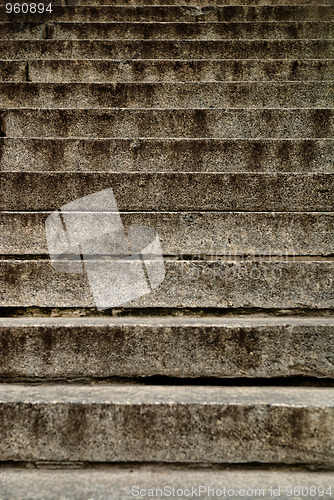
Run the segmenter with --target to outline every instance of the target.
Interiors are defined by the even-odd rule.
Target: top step
[[[259,5],[271,5],[275,6],[286,5],[333,5],[333,0],[54,0],[51,5],[61,5],[65,6],[78,5],[155,5],[192,5],[196,6],[231,5],[250,5],[254,6]],[[20,4],[25,0],[20,0]]]
[[[52,6],[52,13],[46,12],[42,14],[31,13],[23,14],[6,14],[6,10],[0,7],[0,20],[21,22],[54,21],[59,20],[73,22],[129,21],[133,22],[146,21],[156,22],[161,21],[219,21],[223,22],[240,21],[325,21],[334,20],[334,4],[326,5],[315,5],[255,6],[228,5],[222,6],[155,6],[133,6],[127,5],[83,6],[77,5],[72,7]]]

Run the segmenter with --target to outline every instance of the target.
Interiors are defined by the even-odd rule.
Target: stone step
[[[0,353],[0,377],[5,380],[62,379],[126,377],[148,377],[158,375],[173,377],[261,377],[309,376],[318,377],[334,377],[334,365],[331,353],[334,347],[334,317],[273,317],[262,315],[229,317],[210,316],[204,317],[140,317],[30,318],[0,318],[0,342],[3,347]]]
[[[28,80],[32,82],[48,82],[52,83],[79,82],[148,82],[161,81],[168,82],[191,81],[297,81],[329,81],[333,79],[334,71],[334,59],[324,60],[320,59],[308,60],[299,59],[285,60],[280,59],[266,60],[162,60],[136,60],[128,61],[106,60],[33,60],[20,60],[10,61],[0,60],[0,81],[11,81],[24,82]]]
[[[268,6],[266,5],[281,6],[286,5],[290,6],[301,5],[332,5],[332,0],[256,0],[181,0],[183,1],[177,0],[80,0],[80,5],[160,5],[181,5],[210,6],[215,5],[219,6],[228,5],[239,5],[252,6],[261,5]],[[64,0],[57,0],[54,5],[64,5]],[[71,0],[66,0],[67,4],[71,5]]]
[[[297,5],[306,6],[330,6],[333,4],[332,0],[181,0],[101,0],[80,0],[79,6],[106,6],[114,5],[148,6],[166,6],[170,5],[183,7],[188,5],[194,7],[202,6],[206,7],[219,6],[231,6],[235,5],[240,6],[279,6],[277,7],[288,6],[292,7]],[[78,5],[77,4],[76,0],[53,0],[51,5],[72,6]],[[25,3],[25,0],[17,0],[20,4]],[[45,0],[41,3],[48,4],[48,0]],[[0,6],[4,8],[5,4],[1,2]]]
[[[226,387],[114,385],[39,385],[1,384],[0,389],[0,412],[1,416],[0,439],[1,459],[5,461],[84,461],[89,462],[246,463],[259,462],[263,463],[332,465],[334,461],[334,392],[333,388],[299,387]]]
[[[153,495],[158,499],[162,491],[168,496],[175,494],[178,499],[187,500],[191,494],[206,500],[229,494],[239,498],[246,494],[250,497],[258,495],[265,500],[272,499],[273,494],[289,495],[294,492],[294,484],[296,493],[303,490],[303,499],[312,500],[315,494],[332,491],[332,472],[319,471],[271,469],[267,470],[251,469],[212,468],[163,466],[142,466],[138,465],[124,466],[110,465],[98,470],[90,468],[54,470],[45,469],[29,470],[13,466],[0,470],[0,479],[2,500],[21,500],[28,495],[35,500],[61,500],[66,499],[79,500],[91,498],[95,500],[133,500],[136,496]]]
[[[179,172],[165,173],[148,172],[144,173],[58,172],[1,172],[0,177],[0,210],[41,211],[56,210],[73,200],[112,187],[120,211],[228,211],[333,212],[334,206],[334,173],[320,174],[313,173],[301,174],[213,173],[183,173]]]
[[[126,60],[141,59],[159,59],[163,60],[178,59],[229,59],[236,60],[243,59],[334,59],[334,41],[329,39],[321,40],[222,40],[218,41],[202,40],[192,40],[188,41],[176,40],[57,40],[0,40],[0,51],[2,59],[44,59],[48,60],[61,59],[121,59]]]
[[[20,14],[7,14],[1,9],[0,21],[9,21],[13,18],[20,22],[53,21],[86,22],[92,21],[96,22],[105,21],[109,22],[114,21],[147,22],[188,21],[226,21],[230,22],[251,21],[329,21],[334,20],[334,5],[290,5],[268,6],[240,5],[206,6],[201,7],[188,5],[156,6],[105,5],[99,6],[78,6],[53,6],[53,13],[38,14],[38,19],[34,13]]]
[[[0,83],[0,106],[8,108],[24,108],[28,107],[47,108],[104,108],[108,107],[139,108],[165,108],[170,106],[184,108],[236,107],[263,108],[284,108],[288,107],[305,108],[311,108],[334,107],[334,81],[308,83],[302,82],[222,82],[200,83],[120,83],[116,84],[100,83],[68,83],[64,84],[42,83]]]
[[[132,301],[122,299],[109,284],[120,279],[119,274],[127,276],[138,274],[138,261],[142,266],[142,261],[135,260],[119,263],[117,269],[111,259],[84,258],[83,268],[92,272],[99,299],[98,308],[105,309],[120,306],[133,309],[170,308],[240,308],[251,309],[255,308],[268,309],[334,309],[334,258],[306,257],[266,256],[237,258],[228,256],[217,257],[209,255],[203,260],[191,256],[186,260],[168,257],[164,259],[165,278],[157,288]],[[61,264],[66,272],[61,272],[54,269],[50,260],[47,258],[30,260],[0,259],[0,290],[2,297],[2,307],[92,308],[96,305],[86,273],[82,274],[73,274],[73,266],[78,261],[62,260]],[[98,242],[98,229],[95,236]]]
[[[134,225],[144,225],[155,228],[159,235],[164,255],[226,255],[233,256],[270,255],[301,256],[314,255],[329,256],[333,254],[334,246],[334,212],[329,213],[227,212],[215,212],[121,212],[121,217],[125,226]],[[48,253],[45,231],[45,221],[51,212],[0,212],[1,237],[0,242],[0,255],[44,255]],[[66,214],[68,218],[82,216],[76,212]]]
[[[68,172],[91,172],[97,170],[101,172],[146,172],[149,168],[150,172],[169,172],[177,170],[183,172],[284,172],[299,173],[316,172],[332,172],[334,160],[334,141],[329,139],[261,139],[255,140],[243,139],[62,139],[0,138],[0,146],[2,154],[1,163],[1,171]],[[20,211],[20,204],[16,207]]]
[[[168,138],[298,138],[334,138],[334,109],[235,109],[231,110],[219,109],[116,109],[62,110],[26,109],[0,110],[2,125],[7,137],[60,137],[115,138]]]
[[[0,23],[0,39],[54,39],[58,40],[81,39],[152,39],[193,40],[254,39],[334,39],[334,22],[299,22],[293,21],[291,22],[163,22],[116,22],[112,23],[108,22],[64,22],[52,22],[43,24],[39,22],[23,23],[10,22]]]

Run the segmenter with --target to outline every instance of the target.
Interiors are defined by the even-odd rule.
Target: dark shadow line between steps
[[[180,386],[233,387],[281,387],[320,388],[334,388],[334,378],[318,378],[310,376],[295,376],[264,378],[249,378],[245,377],[235,378],[220,378],[210,377],[188,378],[172,377],[159,375],[144,377],[113,377],[77,378],[73,379],[69,378],[40,378],[36,377],[32,378],[21,377],[9,378],[0,377],[0,384],[5,384],[9,385],[14,384],[45,385],[90,385],[94,386],[102,384],[114,385],[149,386],[167,386],[171,387]]]
[[[116,308],[99,311],[94,307],[87,308],[83,307],[64,308],[50,307],[38,307],[34,306],[22,307],[8,306],[10,307],[0,307],[0,318],[19,318],[50,317],[54,318],[59,317],[67,318],[92,317],[136,317],[140,318],[151,317],[182,317],[203,318],[212,316],[223,317],[262,315],[266,317],[313,317],[317,316],[330,317],[334,317],[334,309],[321,309],[301,308],[287,309],[246,307],[232,308],[186,308],[182,307],[178,308],[161,307],[137,308]]]
[[[292,464],[275,462],[271,463],[252,462],[244,463],[236,463],[188,462],[135,462],[101,462],[67,461],[60,462],[46,461],[4,461],[0,463],[0,471],[4,472],[8,469],[28,469],[32,471],[41,470],[71,470],[76,469],[80,470],[85,469],[109,472],[120,469],[131,472],[135,469],[142,469],[143,473],[147,472],[147,468],[153,469],[157,472],[170,471],[175,470],[180,472],[185,471],[189,472],[193,471],[210,472],[216,471],[227,472],[267,471],[292,472],[330,472],[334,471],[334,466],[330,464]]]
[[[241,262],[268,262],[272,263],[281,262],[307,262],[311,261],[316,262],[322,261],[329,262],[334,262],[334,253],[314,254],[303,254],[298,255],[291,253],[287,253],[283,255],[281,253],[263,254],[259,253],[255,254],[244,253],[234,254],[230,253],[206,252],[204,251],[199,253],[187,254],[163,253],[162,256],[165,260],[178,261],[187,261],[205,263],[224,262],[228,263]],[[50,261],[50,256],[47,254],[0,254],[0,261]],[[85,260],[105,260],[111,258],[117,260],[125,258],[129,254],[116,254],[112,255],[108,254],[85,254]],[[56,258],[59,261],[69,261],[78,260],[78,256],[74,254],[64,254]],[[81,255],[81,260],[84,258]]]

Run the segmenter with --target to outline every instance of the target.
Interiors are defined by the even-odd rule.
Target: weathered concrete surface
[[[139,490],[144,494],[138,497],[144,499],[143,495],[160,493],[159,488],[164,490],[167,495],[172,494],[174,486],[178,499],[189,500],[189,494],[194,493],[203,500],[212,500],[212,491],[208,490],[209,486],[219,496],[224,489],[234,491],[234,498],[241,499],[248,490],[248,495],[260,495],[265,500],[271,500],[272,490],[280,490],[282,495],[291,491],[291,485],[305,485],[303,498],[321,500],[322,485],[327,492],[333,481],[333,473],[289,470],[256,470],[241,469],[237,470],[226,469],[218,470],[207,468],[191,468],[167,466],[112,466],[95,469],[43,470],[27,470],[13,467],[0,470],[1,500],[67,500],[69,496],[73,500],[79,500],[91,498],[95,500],[133,500]],[[310,490],[311,486],[316,486],[316,492],[313,497],[314,489]]]
[[[28,386],[4,383],[0,388],[0,448],[2,460],[27,460],[117,462],[199,462],[234,463],[242,462],[334,464],[334,388],[224,387],[113,385],[80,386],[52,385]]]
[[[188,318],[169,317],[79,318],[16,318],[0,319],[0,377],[7,380],[15,378],[41,379],[131,377],[161,375],[175,377],[275,377],[303,375],[318,377],[334,377],[334,318],[315,317],[303,318],[265,317],[256,316]]]
[[[50,23],[33,22],[25,23],[4,22],[0,23],[0,39],[61,39],[65,40],[78,39],[152,39],[180,39],[185,40],[189,39],[206,40],[239,39],[329,39],[334,38],[334,23],[325,21],[317,22],[241,22],[170,22],[166,23],[138,22],[90,22],[86,23],[78,22],[57,22],[52,18]]]
[[[41,172],[92,172],[97,170],[101,172],[147,172],[148,167],[151,172],[276,172],[306,173],[311,172],[333,172],[334,156],[334,141],[330,139],[260,139],[256,140],[244,139],[104,139],[82,139],[0,138],[1,171],[22,172],[26,171]]]
[[[239,0],[182,0],[182,5],[199,6],[211,6],[215,5],[219,6],[228,5],[240,5],[249,6],[264,5],[281,6],[286,5],[291,6],[291,0],[242,0],[242,5]],[[162,0],[80,0],[80,6],[91,5],[131,5],[135,6],[148,5],[162,5]],[[316,6],[327,5],[332,5],[332,0],[294,0],[293,5],[312,5]],[[55,0],[51,3],[54,5],[71,5],[71,0]],[[163,5],[180,5],[180,0],[163,0]]]
[[[159,108],[174,107],[197,108],[218,107],[281,108],[292,107],[305,108],[334,107],[334,83],[312,82],[254,82],[166,83],[156,82],[154,83],[71,83],[62,84],[42,83],[0,83],[0,106],[10,108],[28,107],[47,108],[65,108],[69,107],[82,108],[97,108],[114,107],[137,108]]]
[[[19,82],[26,81],[26,68],[27,64],[26,61],[20,60],[0,60],[0,81],[4,82],[5,81],[15,81]]]
[[[317,258],[310,260],[287,261],[276,257],[236,261],[225,257],[221,259],[203,261],[190,259],[185,261],[166,258],[164,262],[166,275],[165,279],[160,286],[147,295],[124,305],[130,307],[160,307],[181,308],[185,307],[252,308],[306,308],[319,309],[334,308],[334,259],[321,260]],[[49,260],[0,260],[1,279],[0,284],[1,307],[94,307],[94,302],[86,275],[60,273],[53,269]],[[93,261],[98,268],[103,268],[103,261]],[[108,285],[101,280],[101,286],[108,290]],[[129,272],[128,263],[125,272]]]
[[[164,255],[258,255],[285,255],[296,256],[300,255],[329,256],[334,254],[334,213],[322,213],[216,212],[122,212],[121,217],[125,226],[134,225],[144,225],[155,228],[159,235]],[[39,255],[48,253],[45,231],[45,220],[51,212],[0,212],[0,255]]]
[[[67,82],[84,81],[89,82],[130,81],[175,81],[246,81],[287,80],[291,81],[306,80],[332,80],[334,73],[334,61],[330,59],[319,59],[309,60],[299,59],[286,60],[282,59],[270,60],[191,60],[141,60],[119,61],[109,60],[60,60],[31,60],[28,65],[29,75],[29,80],[33,82]],[[26,81],[26,61],[5,61],[1,60],[0,65],[0,80]]]
[[[334,109],[217,109],[107,109],[91,109],[87,110],[77,109],[64,110],[52,109],[36,109],[14,109],[2,112],[2,123],[7,137],[76,137],[99,138],[155,138],[207,138],[312,138],[334,138]]]
[[[73,40],[69,41],[43,40],[18,40],[14,41],[6,40],[0,42],[1,59],[12,59],[14,53],[16,59],[23,58],[52,59],[148,59],[212,59],[257,59],[265,58],[276,59],[280,58],[285,59],[330,59],[334,57],[334,40],[223,40],[219,41],[197,40],[189,41],[175,40],[128,40]]]
[[[298,212],[303,211],[332,212],[334,207],[334,174],[268,174],[238,173],[230,174],[208,173],[123,173],[91,173],[79,172],[75,173],[13,172],[2,172],[0,176],[0,190],[1,210],[55,210],[75,199],[112,186],[116,198],[119,210],[130,211],[200,211],[204,210],[227,211],[283,211]]]
[[[143,21],[153,22],[166,21],[226,21],[230,22],[253,21],[329,21],[334,20],[334,5],[300,5],[258,6],[228,5],[212,7],[184,6],[166,6],[162,5],[156,6],[131,6],[127,5],[99,6],[79,6],[69,7],[54,6],[52,14],[52,20],[73,22],[128,21],[136,22]],[[16,19],[19,21],[36,22],[36,15],[28,13],[17,15]],[[50,21],[50,13],[39,15],[39,20]],[[9,17],[5,12],[1,10],[0,21],[8,21]]]

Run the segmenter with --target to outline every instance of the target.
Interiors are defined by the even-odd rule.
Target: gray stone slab
[[[330,139],[263,139],[254,140],[244,139],[98,139],[12,138],[0,138],[1,170],[20,172],[24,171],[41,172],[92,172],[97,170],[101,172],[148,172],[170,172],[174,171],[187,172],[282,172],[302,173],[321,172],[332,172],[334,161],[334,141]]]
[[[8,137],[76,137],[99,138],[155,138],[164,138],[168,137],[179,138],[302,138],[334,138],[334,109],[322,109],[237,109],[230,110],[220,109],[186,109],[135,109],[98,109],[82,110],[74,109],[59,110],[17,109],[0,112],[2,117],[2,127]]]
[[[136,22],[143,21],[230,21],[313,21],[329,21],[334,20],[334,5],[290,5],[268,6],[233,5],[201,7],[195,6],[166,6],[162,5],[156,6],[132,6],[128,5],[98,6],[83,6],[79,4],[74,7],[53,6],[52,19],[49,12],[39,16],[39,20],[48,21],[53,20],[74,22],[105,21],[132,21]],[[36,22],[36,15],[28,13],[17,15],[15,19],[20,22],[21,20]],[[0,21],[8,20],[8,16],[1,10]]]
[[[211,40],[234,39],[330,39],[334,37],[334,23],[325,21],[317,22],[295,22],[232,22],[155,22],[91,22],[54,22],[52,18],[46,29],[46,23],[34,22],[26,23],[4,22],[0,23],[0,39],[41,39],[45,38],[58,40],[79,39],[181,39],[204,39]]]
[[[161,285],[150,293],[131,302],[123,303],[124,307],[137,308],[217,308],[268,308],[289,309],[293,308],[330,309],[334,308],[334,258],[323,260],[316,258],[312,260],[305,259],[293,261],[278,257],[234,260],[226,257],[216,260],[177,260],[164,258],[166,276]],[[0,260],[1,279],[0,284],[1,307],[95,307],[95,302],[86,275],[62,273],[54,270],[49,260]],[[109,284],[101,275],[101,289],[109,291]]]
[[[334,73],[334,61],[321,59],[308,60],[298,59],[286,60],[282,59],[270,60],[216,60],[135,60],[127,61],[105,60],[38,60],[29,61],[28,68],[30,82],[48,82],[53,83],[83,81],[89,82],[132,81],[163,81],[167,82],[188,81],[246,81],[287,80],[291,81],[332,80]],[[26,81],[25,61],[0,61],[0,77],[1,81],[11,80],[16,81]]]
[[[334,57],[334,40],[223,40],[219,41],[197,40],[190,41],[156,40],[72,40],[68,41],[44,40],[33,40],[0,41],[0,51],[2,59],[22,58],[51,60],[58,59],[121,59],[125,60],[138,59],[163,59],[167,60],[174,59],[230,59],[235,60],[242,59],[289,59],[293,58],[302,59],[330,59]]]
[[[138,493],[144,495],[161,495],[161,489],[168,495],[177,494],[179,499],[188,499],[190,494],[194,494],[203,500],[212,500],[212,490],[219,495],[229,493],[239,500],[248,492],[249,496],[259,495],[266,500],[272,499],[273,491],[279,492],[283,498],[287,498],[291,491],[291,485],[304,485],[304,498],[320,500],[322,491],[329,491],[333,481],[333,473],[289,470],[246,470],[231,470],[227,469],[217,470],[213,468],[184,468],[169,466],[109,466],[99,470],[87,469],[79,470],[75,469],[63,470],[26,470],[13,467],[0,471],[1,500],[67,500],[69,496],[73,500],[79,500],[91,498],[95,500],[133,500]]]
[[[34,172],[2,172],[0,176],[0,190],[1,210],[55,210],[67,203],[80,197],[112,187],[120,211],[200,211],[204,210],[227,211],[283,211],[298,212],[303,211],[332,212],[334,207],[334,174],[266,174],[244,173],[223,174],[217,173],[108,173],[62,172],[56,173]]]
[[[295,376],[334,377],[334,318],[314,317],[268,317],[256,316],[222,317],[207,316],[203,318],[185,317],[55,318],[0,318],[0,378],[5,379],[48,379],[130,377],[145,377],[159,375],[174,377],[272,377]]]
[[[178,494],[177,498],[187,500],[192,493],[202,500],[212,500],[212,490],[219,495],[229,493],[239,500],[248,492],[248,496],[260,495],[265,500],[270,500],[274,491],[285,499],[292,492],[291,487],[296,486],[297,493],[300,484],[304,486],[304,497],[308,500],[314,499],[319,500],[323,498],[322,491],[330,491],[333,481],[333,473],[290,470],[227,469],[215,470],[215,468],[190,468],[170,466],[138,465],[120,467],[112,466],[97,469],[39,470],[26,470],[13,467],[0,470],[0,476],[1,500],[68,500],[69,496],[73,500],[79,500],[91,498],[95,500],[133,500],[139,491],[139,499],[146,495],[159,495],[162,489],[167,495]]]
[[[332,388],[224,387],[113,385],[79,386],[53,385],[28,386],[11,384],[0,386],[0,447],[2,460],[28,460],[110,462],[197,462],[234,463],[243,462],[319,464],[333,464],[334,434],[334,392]]]
[[[164,255],[242,255],[284,255],[288,256],[309,255],[331,256],[334,252],[334,213],[279,213],[215,212],[122,212],[121,217],[125,226],[134,225],[144,225],[152,227],[158,232]],[[51,212],[0,212],[0,255],[39,255],[48,253],[45,231],[45,220]],[[74,212],[73,217],[78,216]]]
[[[117,107],[132,108],[152,108],[182,107],[187,108],[230,107],[269,108],[273,107],[284,108],[288,107],[309,108],[334,107],[334,83],[316,82],[312,83],[288,82],[249,82],[169,83],[154,82],[156,83],[71,83],[62,84],[42,83],[0,83],[0,106],[8,108],[28,107],[47,108],[93,108]]]

